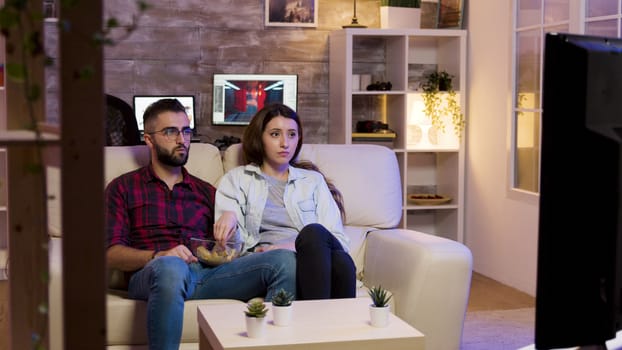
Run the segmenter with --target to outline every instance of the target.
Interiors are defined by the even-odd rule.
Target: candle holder
[[[356,14],[356,0],[354,0],[354,9],[353,13],[352,22],[348,25],[343,25],[342,28],[367,28],[367,26],[359,24],[358,21]]]

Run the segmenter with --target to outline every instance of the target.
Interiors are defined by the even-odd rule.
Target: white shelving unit
[[[466,31],[454,29],[349,29],[330,32],[330,98],[329,115],[330,119],[329,142],[345,144],[367,142],[382,144],[394,150],[401,170],[403,191],[403,209],[401,227],[438,235],[463,242],[464,200],[464,136],[449,144],[438,143],[439,138],[429,138],[435,142],[428,142],[426,132],[413,124],[419,110],[414,103],[420,93],[418,89],[424,70],[445,70],[454,76],[453,87],[457,91],[463,112],[465,112],[466,42]],[[385,122],[395,134],[395,139],[380,139],[353,137],[357,122],[362,120],[375,120]],[[452,201],[441,205],[413,205],[408,199],[409,193],[435,193],[451,197]],[[353,86],[353,75],[372,74],[372,82],[392,82],[391,91],[370,91]],[[446,133],[453,133],[450,123]]]

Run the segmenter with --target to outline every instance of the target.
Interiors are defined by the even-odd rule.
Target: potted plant
[[[263,336],[265,331],[265,317],[268,311],[264,303],[259,297],[255,299],[251,299],[247,304],[247,309],[245,312],[246,318],[247,336],[253,338],[258,338]]]
[[[384,327],[388,325],[389,318],[390,308],[388,303],[392,296],[386,289],[380,285],[378,286],[374,286],[367,291],[372,300],[372,304],[370,306],[370,315],[371,325],[375,327]]]
[[[284,289],[281,289],[276,292],[272,298],[273,312],[273,321],[276,326],[287,326],[291,323],[292,313],[292,307],[293,295]]]
[[[381,28],[419,28],[420,26],[421,8],[420,10],[421,0],[381,0],[380,6]]]
[[[428,74],[425,81],[419,84],[423,91],[424,111],[425,115],[430,119],[433,127],[439,132],[445,132],[445,123],[442,118],[449,115],[455,134],[460,138],[465,125],[464,114],[463,114],[455,91],[452,84],[453,76],[446,71],[442,70]]]

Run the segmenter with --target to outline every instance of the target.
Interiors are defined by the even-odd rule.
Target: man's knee
[[[177,257],[168,256],[164,256],[156,259],[149,263],[152,270],[152,285],[156,284],[158,288],[161,288],[175,290],[188,289],[190,276],[188,263]]]

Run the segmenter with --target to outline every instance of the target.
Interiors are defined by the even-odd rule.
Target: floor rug
[[[516,350],[530,345],[534,343],[534,332],[535,312],[535,308],[521,308],[523,309],[480,311],[468,312],[466,316],[465,320],[461,350]]]

